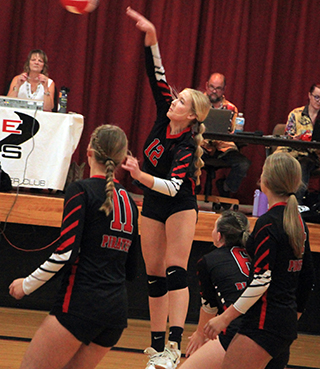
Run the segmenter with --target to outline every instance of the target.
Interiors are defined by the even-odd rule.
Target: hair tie
[[[288,196],[294,195],[295,197],[296,195],[296,193],[292,192],[291,192],[287,194],[289,195]]]
[[[105,161],[108,162],[106,161],[111,161],[115,167],[116,165],[115,161],[111,158],[107,156],[106,157]]]

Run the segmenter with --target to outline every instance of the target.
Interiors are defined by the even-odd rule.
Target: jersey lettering
[[[301,271],[302,267],[303,260],[301,259],[299,260],[290,260],[289,263],[288,272],[294,272]]]
[[[250,261],[248,256],[244,251],[243,253],[243,249],[237,246],[233,246],[230,251],[236,262],[242,274],[243,274],[247,277],[249,277],[249,273]]]
[[[158,139],[154,139],[153,141],[147,148],[144,152],[146,156],[147,156],[154,167],[156,167],[158,163],[158,160],[162,155],[164,151],[164,148],[162,144],[160,144],[160,140]]]
[[[106,248],[106,247],[110,249],[118,250],[126,252],[128,252],[129,249],[131,245],[132,241],[128,239],[120,237],[117,237],[109,235],[103,235],[103,240],[101,246],[102,248]]]
[[[128,195],[126,191],[121,188],[118,193],[114,189],[113,206],[113,219],[110,225],[110,229],[115,231],[124,232],[132,235],[133,229],[133,215],[131,206],[130,201]],[[122,203],[122,208],[121,206]]]

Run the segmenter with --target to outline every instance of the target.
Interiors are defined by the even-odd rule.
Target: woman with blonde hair
[[[93,132],[87,151],[88,161],[90,168],[90,178],[73,182],[68,186],[65,197],[61,234],[55,251],[49,259],[27,277],[17,279],[10,284],[9,291],[14,298],[19,299],[35,291],[60,271],[64,273],[59,292],[53,307],[33,338],[24,356],[20,369],[34,368],[39,369],[94,369],[103,357],[117,342],[127,324],[127,297],[125,279],[132,280],[136,272],[138,241],[138,230],[137,225],[138,211],[134,202],[125,189],[115,178],[115,171],[127,156],[127,139],[125,133],[118,127],[110,125],[102,125]]]
[[[258,369],[264,368],[272,358],[276,359],[288,351],[291,344],[297,337],[297,319],[304,310],[308,295],[312,288],[314,278],[307,226],[303,221],[298,211],[298,205],[296,194],[301,185],[301,168],[299,162],[287,153],[275,153],[266,159],[261,176],[261,190],[268,196],[269,210],[258,219],[246,245],[247,250],[252,260],[248,287],[236,301],[231,305],[219,316],[211,319],[204,328],[204,332],[208,338],[213,339],[235,319],[244,314],[240,329],[228,347],[222,365],[223,369],[233,369],[237,368]]]
[[[127,15],[135,21],[138,29],[145,33],[146,68],[157,109],[157,117],[144,146],[144,163],[141,171],[137,159],[129,157],[123,167],[130,172],[132,177],[140,183],[144,190],[144,196],[141,221],[141,236],[142,250],[147,272],[151,329],[151,347],[145,351],[150,357],[147,368],[175,368],[180,360],[180,345],[188,308],[189,295],[186,271],[197,219],[197,203],[195,188],[199,182],[200,168],[204,165],[201,159],[202,151],[200,146],[204,129],[203,121],[209,112],[210,104],[208,97],[201,92],[189,88],[182,90],[174,100],[167,83],[158,45],[155,26],[138,12],[128,8]],[[165,347],[166,325],[169,316],[169,341]]]

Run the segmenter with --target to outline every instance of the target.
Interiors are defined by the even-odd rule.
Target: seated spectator
[[[320,121],[320,84],[313,84],[310,89],[309,94],[308,92],[309,101],[308,105],[296,108],[289,113],[287,123],[286,122],[285,134],[290,136],[296,140],[307,140],[305,141],[315,140],[320,141]],[[297,197],[299,204],[303,204],[303,198],[309,183],[311,172],[320,166],[319,155],[320,154],[319,150],[313,149],[309,149],[305,151],[298,151],[292,148],[286,147],[280,147],[275,151],[284,151],[288,152],[297,159],[300,163],[302,171],[302,180],[305,186],[297,192]],[[319,138],[314,136],[316,125],[319,133]]]
[[[44,51],[36,49],[37,50],[31,50],[25,63],[23,73],[15,76],[11,82],[7,96],[27,99],[40,100],[44,101],[43,111],[52,111],[54,104],[55,84],[53,80],[48,77],[48,59]]]
[[[210,141],[210,146],[206,140],[203,146],[205,150],[203,157],[204,162],[209,161],[209,157],[218,158],[224,161],[227,165],[231,167],[231,170],[226,178],[217,180],[216,185],[220,196],[225,197],[230,197],[230,192],[234,193],[238,191],[242,180],[246,175],[251,163],[244,155],[240,153],[235,143],[233,142],[220,141],[216,140],[217,141]],[[224,94],[226,89],[226,80],[224,75],[219,73],[213,73],[211,75],[206,83],[206,89],[205,94],[209,97],[212,107],[218,109],[227,109],[234,112],[231,125],[231,132],[234,132],[236,119],[238,112],[237,107],[226,99]]]

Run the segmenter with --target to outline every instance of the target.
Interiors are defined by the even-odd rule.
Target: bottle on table
[[[59,94],[59,101],[58,112],[61,113],[67,113],[67,98],[69,90],[69,89],[64,86],[62,86],[60,91]]]
[[[235,129],[235,133],[239,132],[243,132],[244,129],[245,119],[242,112],[239,112],[237,118],[236,116]]]
[[[268,199],[266,195],[261,191],[258,189],[257,188],[254,192],[254,198],[253,207],[252,216],[257,217],[261,216],[262,215],[268,211]]]

